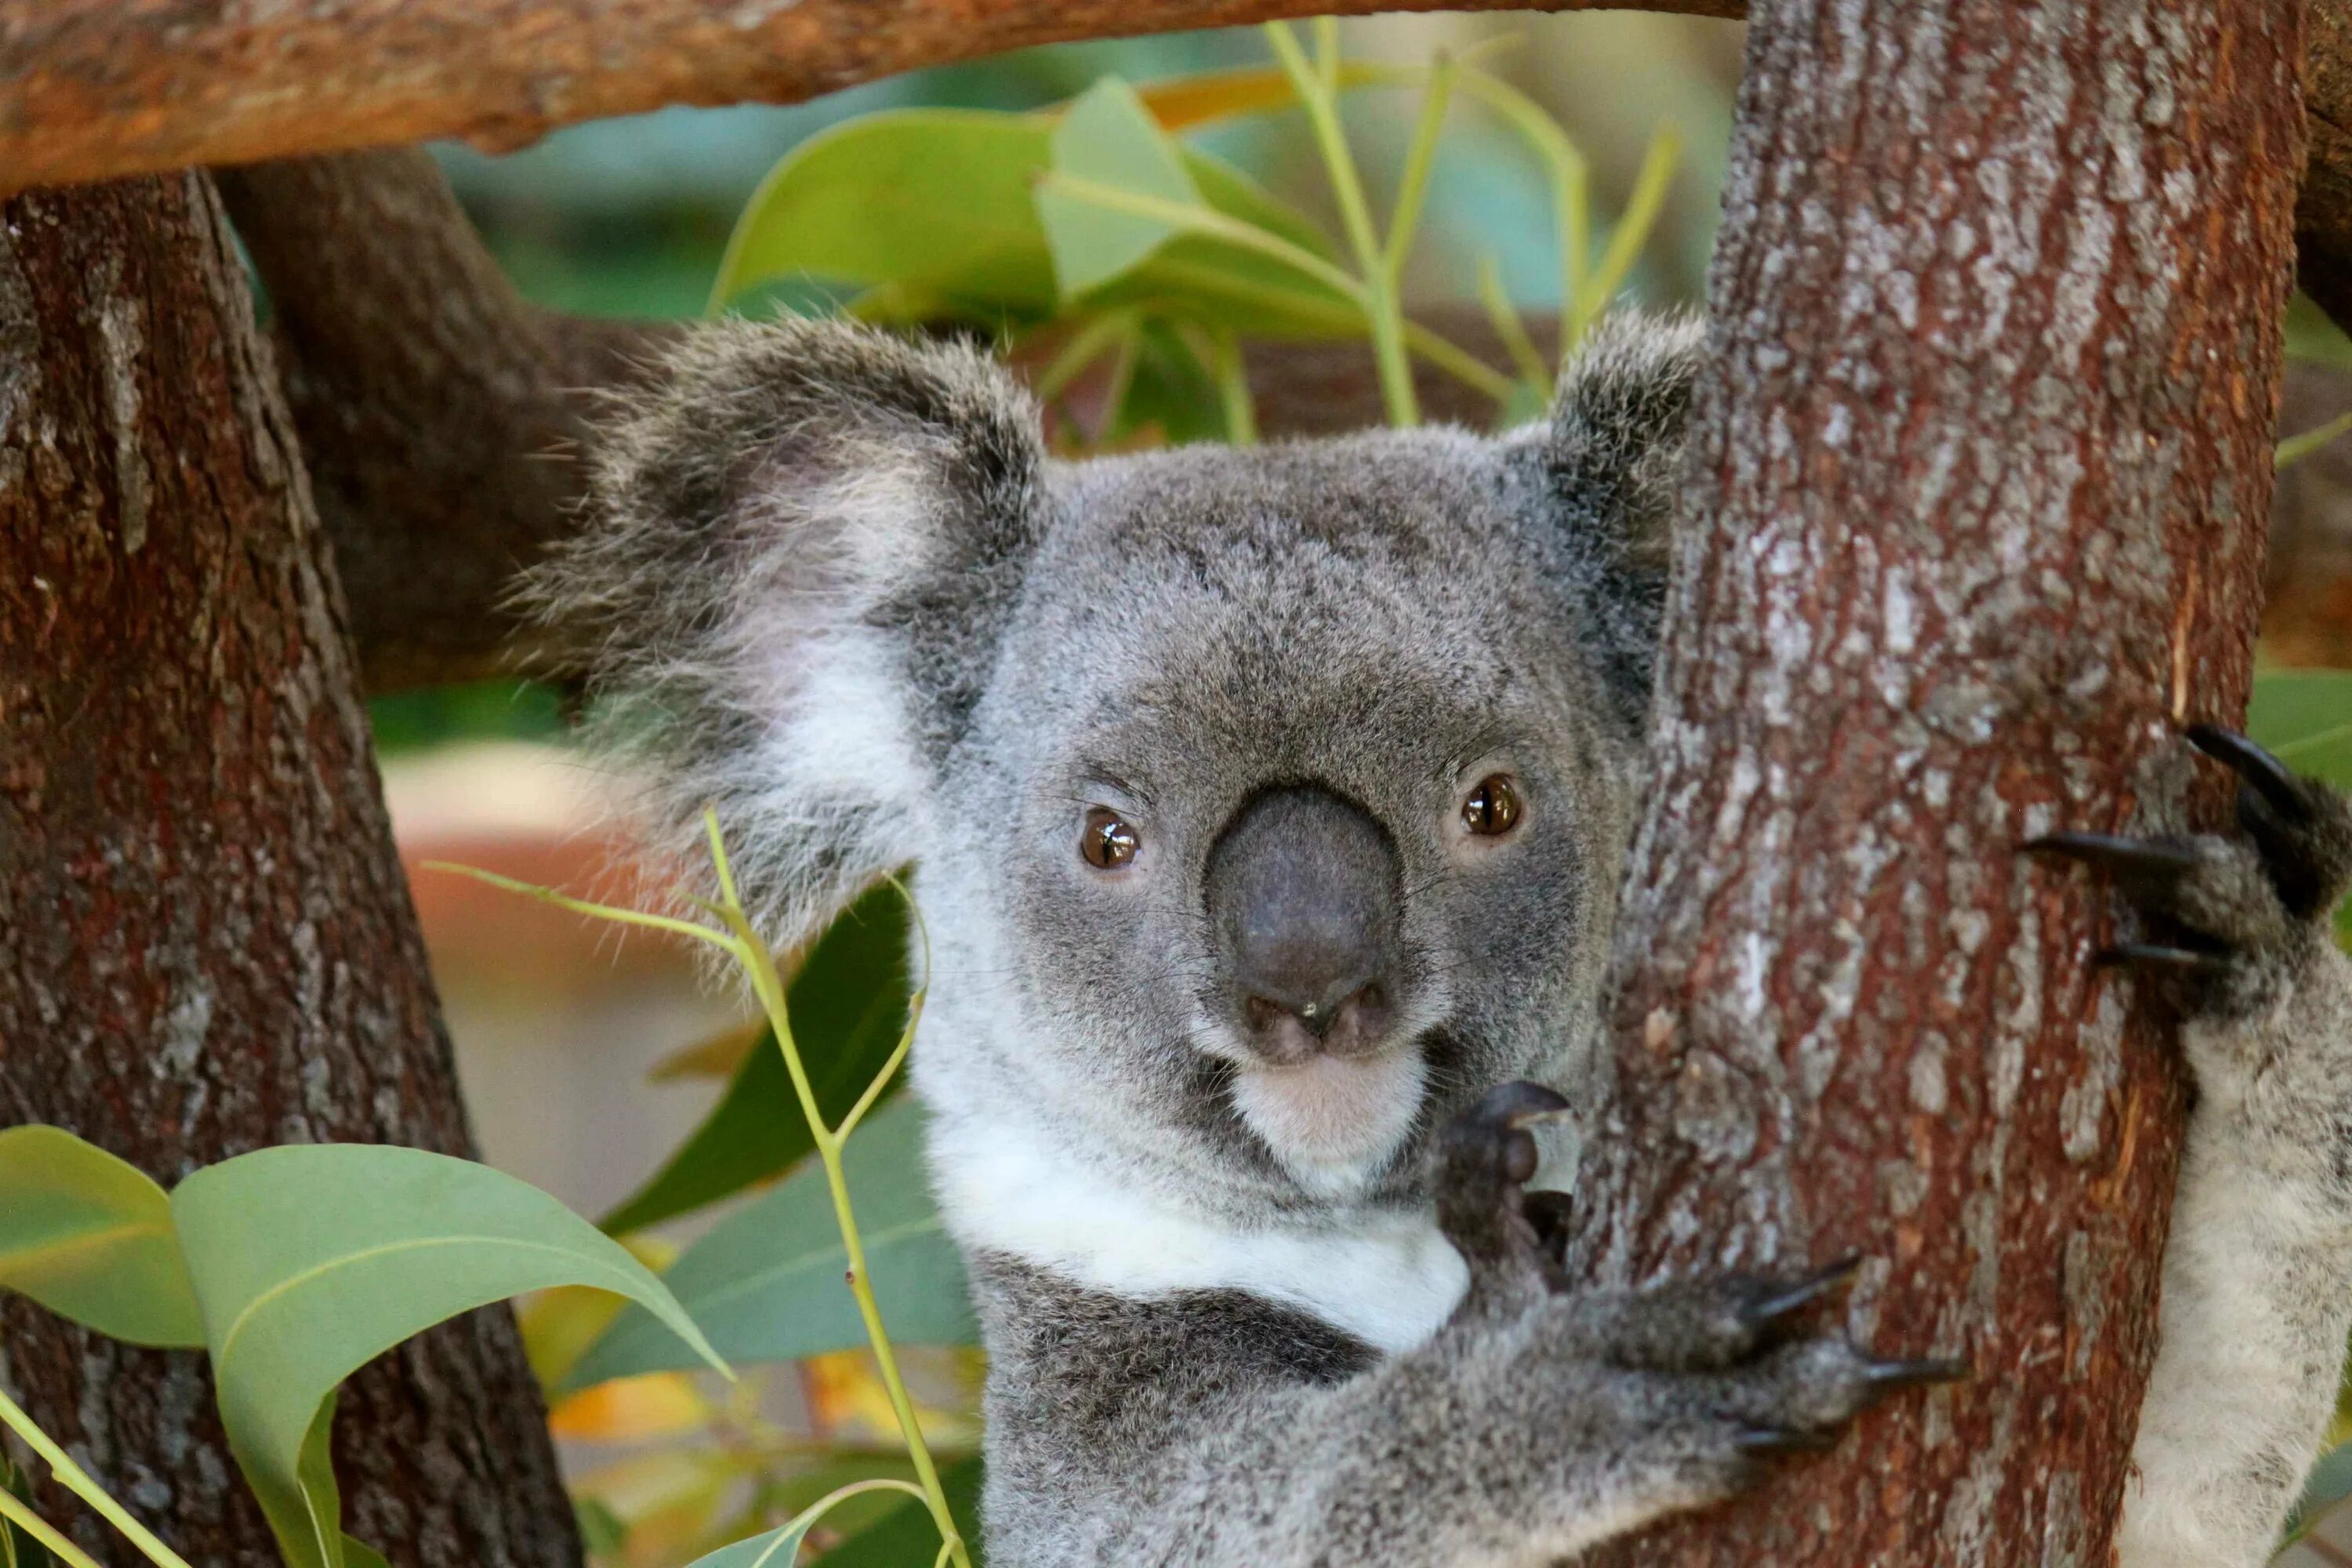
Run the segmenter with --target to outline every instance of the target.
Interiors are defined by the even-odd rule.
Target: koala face
[[[533,590],[555,616],[599,633],[603,687],[633,698],[653,810],[688,843],[703,804],[717,805],[757,915],[790,942],[879,871],[911,860],[934,941],[934,979],[916,1070],[939,1116],[1033,1125],[1190,1194],[1245,1210],[1404,1194],[1420,1180],[1422,1136],[1500,1078],[1572,1078],[1570,1051],[1594,1005],[1632,805],[1656,604],[1663,490],[1694,351],[1686,328],[1621,327],[1568,379],[1551,426],[1494,440],[1456,431],[1392,432],[1252,450],[1199,447],[1073,465],[1045,459],[1026,399],[980,356],[814,322],[710,332],[677,356],[669,394],[614,428],[597,480],[597,526]]]
[[[1624,833],[1631,725],[1586,644],[1580,559],[1530,505],[1530,449],[1441,431],[1239,452],[1209,447],[1073,467],[1055,473],[1049,521],[941,799],[942,841],[927,858],[966,862],[958,885],[989,886],[1029,1024],[1017,1054],[992,1065],[1026,1079],[1038,1096],[1116,1114],[1157,1148],[1187,1144],[1233,1181],[1320,1193],[1412,1173],[1412,1138],[1465,1094],[1555,1060],[1563,1026],[1589,994]]]

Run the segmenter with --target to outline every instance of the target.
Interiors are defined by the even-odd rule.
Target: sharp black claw
[[[1839,1438],[1836,1433],[1800,1428],[1752,1426],[1739,1428],[1733,1436],[1735,1446],[1742,1452],[1751,1454],[1817,1453],[1829,1451],[1836,1447]]]
[[[1470,1121],[1481,1123],[1498,1123],[1514,1130],[1564,1118],[1571,1108],[1567,1098],[1544,1086],[1526,1080],[1515,1080],[1498,1085],[1486,1093],[1469,1114]]]
[[[1860,1254],[1848,1254],[1824,1268],[1802,1277],[1747,1303],[1740,1314],[1750,1328],[1767,1328],[1801,1311],[1816,1301],[1839,1293],[1850,1287],[1864,1261]]]
[[[2021,847],[2023,851],[2075,860],[2130,878],[2169,879],[2185,875],[2200,864],[2196,851],[2186,846],[2112,835],[2081,832],[2063,832],[2032,839]]]
[[[2138,964],[2193,973],[2221,973],[2229,967],[2228,955],[2151,942],[2127,942],[2103,948],[2095,954],[2094,963],[2102,967],[2116,967]]]
[[[2311,802],[2298,777],[2276,756],[2242,734],[2208,724],[2189,726],[2185,735],[2200,751],[2228,766],[2287,823],[2308,823],[2314,814]]]
[[[1955,1358],[1927,1358],[1911,1360],[1893,1360],[1870,1363],[1862,1371],[1865,1384],[1874,1389],[1890,1390],[1922,1384],[1947,1384],[1968,1380],[1973,1374],[1967,1362]]]

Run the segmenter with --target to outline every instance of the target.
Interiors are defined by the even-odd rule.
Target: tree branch
[[[259,164],[221,174],[220,190],[271,295],[282,376],[348,602],[365,684],[372,690],[479,677],[538,654],[560,666],[561,650],[531,637],[502,605],[508,582],[568,527],[580,478],[572,457],[595,395],[627,384],[668,328],[557,316],[521,300],[480,243],[437,168],[423,152],[404,150]]]
[[[566,123],[677,105],[796,101],[895,73],[1037,44],[1227,26],[1331,12],[1499,8],[1501,0],[302,0],[274,5],[155,6],[142,0],[0,0],[0,195],[31,186],[461,137],[490,150],[511,150]],[[1740,0],[1648,0],[1641,8],[1715,16],[1738,16]],[[1546,0],[1548,9],[1612,8],[1609,0]]]
[[[1003,5],[963,0],[331,0],[269,6],[154,7],[134,0],[0,0],[0,191],[459,137],[493,151],[519,147],[563,124],[679,103],[792,102],[890,74],[1034,44],[1223,26],[1334,11],[1465,9],[1640,9],[1731,18],[1745,15],[1746,0],[1063,0]],[[2336,321],[2352,331],[2352,0],[2314,0],[2309,31],[2310,165],[2296,218],[2304,286]]]

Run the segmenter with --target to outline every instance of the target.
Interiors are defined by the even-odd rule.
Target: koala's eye
[[[1133,861],[1139,847],[1139,836],[1134,827],[1112,809],[1097,806],[1088,812],[1081,837],[1080,847],[1083,858],[1097,869],[1115,870],[1122,868]]]
[[[1461,811],[1463,825],[1473,837],[1502,837],[1514,830],[1523,812],[1515,784],[1507,774],[1492,774],[1480,781],[1464,800]]]

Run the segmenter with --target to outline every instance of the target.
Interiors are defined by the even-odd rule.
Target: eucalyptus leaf
[[[866,290],[855,308],[862,317],[906,322],[949,316],[1043,321],[1059,302],[1052,258],[1032,187],[1053,165],[1054,115],[914,109],[879,113],[847,123],[802,144],[770,174],[740,217],[713,293],[714,307],[781,279],[821,279]],[[1185,235],[1107,289],[1121,298],[1191,307],[1252,334],[1328,337],[1361,332],[1361,318],[1346,300],[1288,268]],[[1225,162],[1181,145],[1176,150],[1185,174],[1208,206],[1328,260],[1335,247],[1314,223]]]
[[[685,1251],[663,1278],[678,1300],[730,1361],[782,1362],[866,1343],[866,1331],[845,1276],[846,1260],[824,1169],[810,1160],[778,1187],[738,1209]],[[853,1135],[844,1154],[845,1172],[881,1315],[895,1345],[971,1343],[976,1331],[961,1264],[932,1203],[921,1159],[919,1107],[903,1100],[875,1113]],[[614,1378],[688,1367],[694,1361],[650,1312],[628,1308],[572,1368],[563,1385],[568,1393]]]
[[[871,286],[890,283],[1042,313],[1056,297],[1050,263],[1032,210],[1029,185],[1045,163],[1051,122],[1038,117],[975,110],[924,109],[879,113],[853,121],[805,142],[768,174],[739,219],[714,290],[714,303],[722,303],[769,279],[812,276]]]
[[[2298,771],[2318,776],[2340,787],[2352,788],[2352,670],[2268,670],[2258,673],[2253,683],[2248,722],[2248,735],[2277,753]]]
[[[787,990],[786,1012],[822,1110],[830,1125],[845,1114],[894,1051],[905,1026],[909,999],[907,960],[908,918],[903,894],[886,881],[864,896],[835,921],[803,961]],[[810,1152],[814,1142],[772,1032],[763,1032],[738,1068],[718,1105],[656,1175],[601,1223],[616,1235],[644,1227],[717,1201],[788,1170]]]
[[[688,1568],[792,1568],[809,1531],[823,1516],[805,1512],[786,1526],[773,1531],[738,1542],[696,1560]]]
[[[1190,208],[1203,205],[1202,194],[1189,175],[1178,151],[1127,81],[1105,76],[1070,106],[1051,135],[1052,166],[1055,173]],[[1107,208],[1045,186],[1035,191],[1036,208],[1052,254],[1055,276],[1065,299],[1078,297],[1130,270],[1180,232],[1179,227],[1154,218]]]
[[[917,1499],[905,1498],[879,1519],[847,1538],[819,1559],[823,1568],[896,1568],[926,1563],[936,1553],[937,1529],[926,1505]],[[979,1504],[984,1476],[982,1462],[977,1455],[941,1464],[939,1477],[950,1510],[976,1568],[984,1568],[983,1541],[980,1527]]]
[[[268,1515],[289,1568],[351,1568],[326,1457],[333,1392],[344,1378],[376,1355],[450,1316],[528,1290],[561,1285],[591,1285],[629,1298],[710,1366],[725,1366],[661,1281],[617,1243],[536,1188],[478,1163],[398,1146],[314,1145],[264,1149],[195,1173],[172,1194],[171,1208],[205,1322],[224,1422],[234,1453]]]
[[[129,1163],[58,1128],[30,1124],[0,1131],[0,1289],[16,1290],[52,1310],[110,1337],[149,1346],[192,1348],[205,1344],[204,1325],[174,1233],[169,1200],[162,1187]]]

